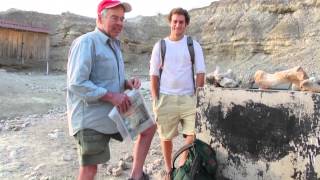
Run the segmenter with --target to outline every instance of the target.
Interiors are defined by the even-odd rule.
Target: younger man
[[[181,123],[182,127],[182,132],[185,138],[185,144],[191,144],[195,138],[195,117],[196,105],[195,88],[199,87],[203,87],[204,83],[205,67],[204,59],[202,49],[198,42],[193,40],[194,51],[195,56],[194,61],[196,79],[194,82],[191,59],[188,48],[187,41],[187,37],[185,34],[186,29],[190,21],[190,17],[187,11],[181,8],[172,9],[168,17],[170,24],[171,31],[169,36],[165,38],[166,50],[165,57],[162,65],[160,42],[156,43],[153,49],[150,62],[151,93],[153,100],[153,108],[156,118],[158,131],[161,141],[162,152],[164,157],[166,173],[165,179],[170,179],[170,174],[172,170],[171,162],[172,160],[172,139],[178,135],[178,124]],[[183,165],[187,157],[187,152],[183,153],[179,165]],[[162,72],[160,75],[160,68],[162,68]]]

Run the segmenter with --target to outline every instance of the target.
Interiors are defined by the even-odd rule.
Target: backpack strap
[[[192,65],[191,70],[192,68],[192,78],[194,86],[194,92],[196,92],[196,85],[194,75],[195,75],[194,70],[195,54],[193,43],[193,40],[191,36],[188,36],[187,39],[187,43],[190,56]]]
[[[160,43],[160,50],[161,64],[159,70],[158,88],[158,97],[157,97],[159,100],[160,92],[160,82],[163,69],[164,65],[164,61],[166,52],[166,47],[165,40],[163,39],[161,39],[159,43]]]
[[[189,53],[191,58],[191,62],[193,66],[194,65],[195,59],[195,53],[193,44],[193,40],[191,36],[187,36],[187,42]]]
[[[161,61],[161,65],[159,71],[159,80],[160,80],[162,72],[164,66],[164,62],[166,51],[166,44],[164,39],[161,39],[160,42],[160,48],[161,52],[160,50]]]

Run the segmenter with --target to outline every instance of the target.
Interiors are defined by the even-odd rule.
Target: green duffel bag
[[[218,166],[216,158],[216,154],[212,147],[206,143],[198,139],[196,139],[192,144],[186,145],[181,148],[174,154],[172,163],[173,165],[173,170],[171,176],[172,180],[215,180],[215,177]],[[175,162],[178,157],[182,153],[187,150],[189,151],[187,159],[184,165],[178,168],[175,168]]]

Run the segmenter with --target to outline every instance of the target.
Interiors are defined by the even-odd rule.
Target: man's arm
[[[159,95],[159,76],[153,75],[150,76],[151,82],[150,81],[151,91],[151,95],[153,100],[154,100],[158,99]]]
[[[196,75],[196,88],[201,87],[205,86],[204,85],[205,73],[199,73],[197,74]]]
[[[86,39],[80,38],[75,40],[72,45],[69,52],[68,58],[67,81],[67,90],[73,93],[86,102],[94,102],[99,100],[103,95],[107,93],[108,90],[102,87],[100,87],[95,84],[89,79],[92,67],[93,61],[93,51],[92,44]]]

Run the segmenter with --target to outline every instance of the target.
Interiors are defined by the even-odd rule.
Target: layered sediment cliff
[[[244,86],[248,80],[257,69],[261,69],[272,72],[289,68],[298,65],[302,66],[311,76],[319,76],[320,62],[320,17],[320,0],[274,0],[270,1],[262,0],[222,0],[214,2],[209,6],[191,10],[191,22],[187,32],[200,42],[204,50],[205,54],[208,72],[212,72],[217,64],[224,69],[232,69],[242,81]],[[14,20],[19,22],[50,27],[51,48],[50,53],[50,64],[52,69],[65,70],[68,50],[71,42],[78,36],[95,28],[95,19],[76,15],[71,13],[64,13],[60,15],[51,15],[13,10],[0,13],[0,18]],[[147,65],[154,43],[169,33],[169,26],[165,15],[160,14],[156,16],[144,17],[140,16],[126,20],[125,28],[120,38],[123,44],[125,60],[130,70],[134,68],[141,69],[141,74],[147,74]]]

